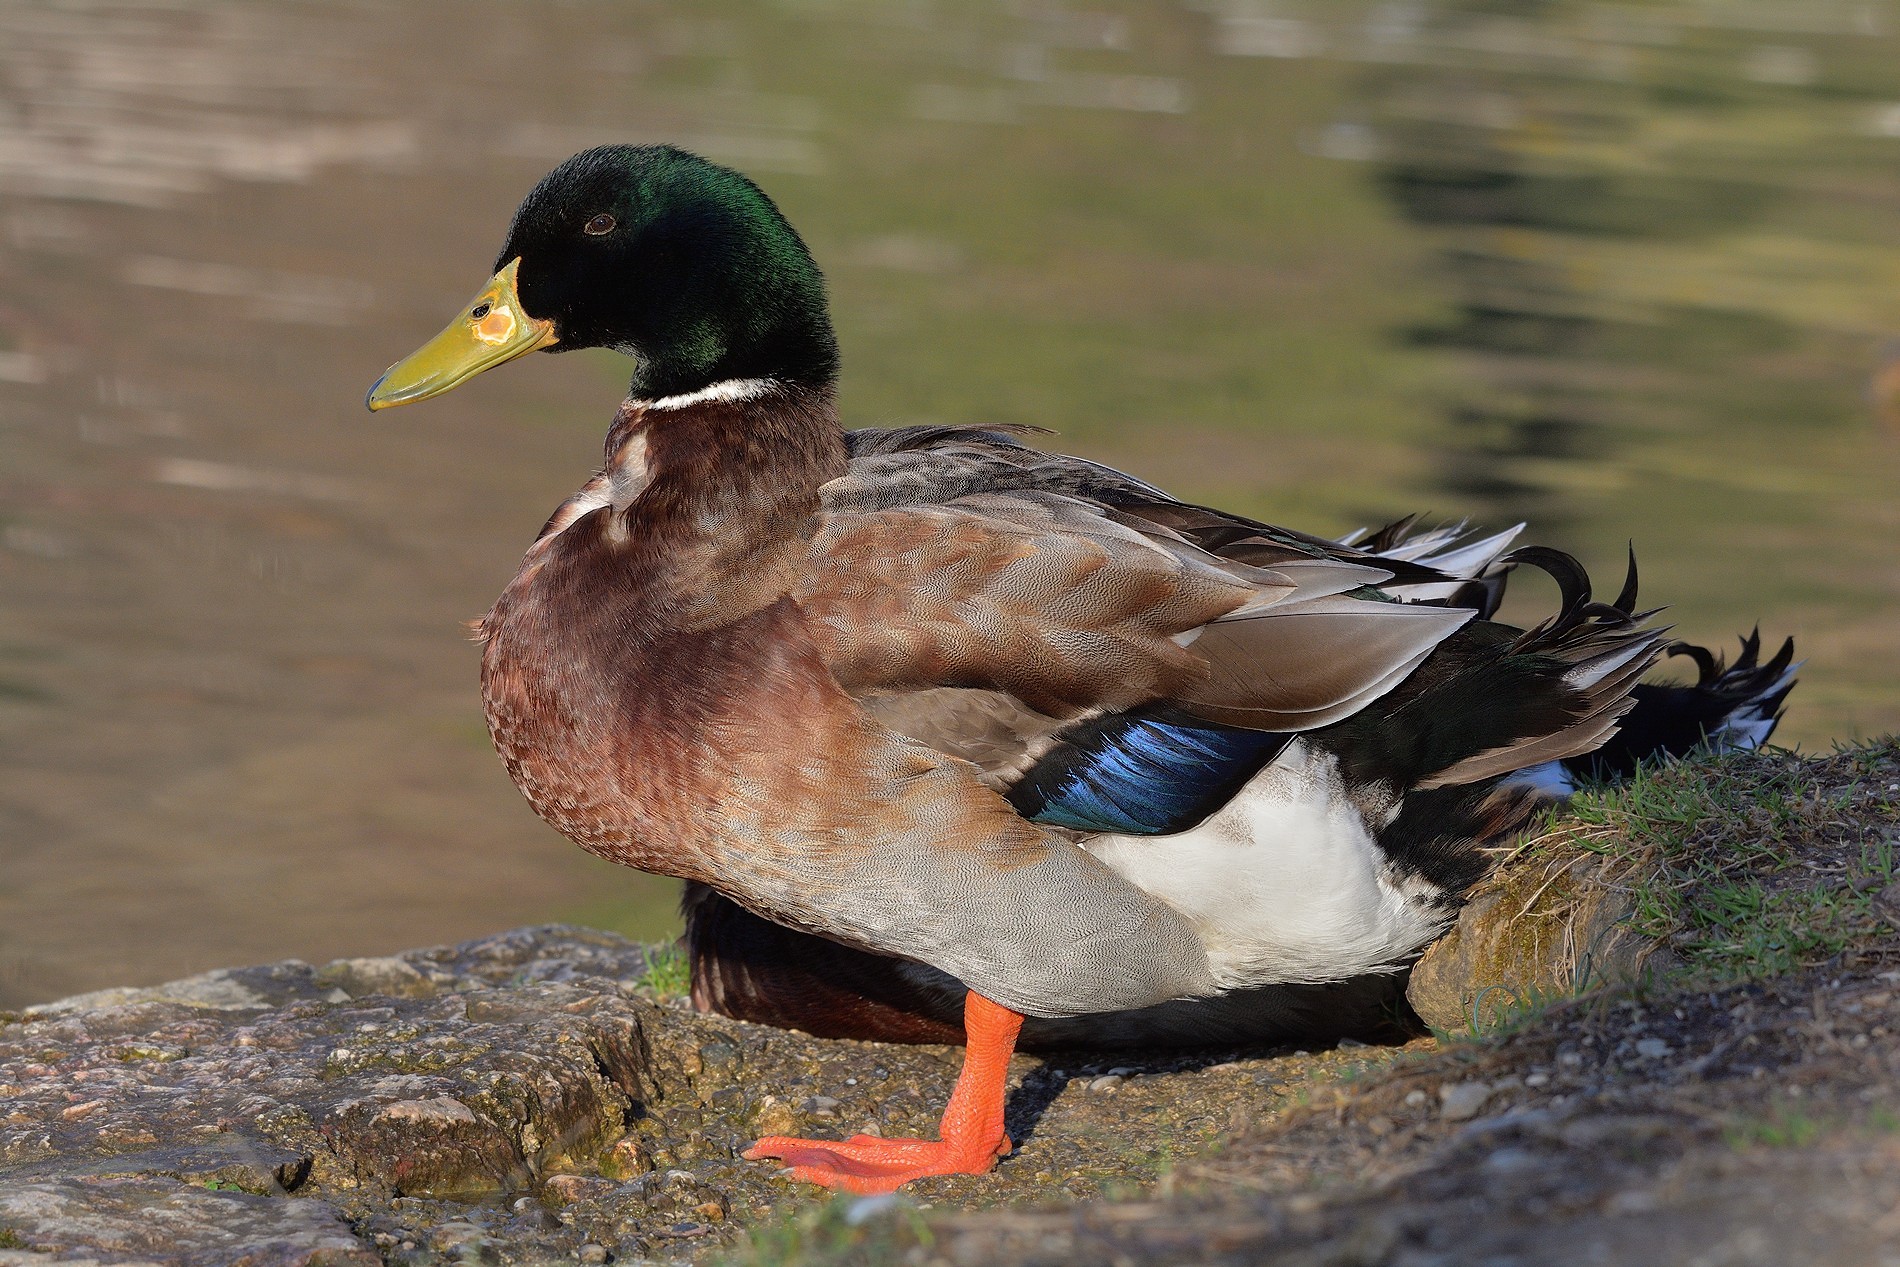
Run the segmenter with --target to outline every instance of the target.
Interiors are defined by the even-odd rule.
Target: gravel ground
[[[1457,1043],[1404,1059],[1380,1076],[1315,1092],[1305,1106],[1178,1168],[1172,1200],[939,1219],[931,1253],[891,1253],[917,1262],[1390,1264],[1394,1267],[1530,1264],[1900,1264],[1900,938],[1845,964],[1717,991],[1592,1000],[1554,1009],[1502,1041]]]

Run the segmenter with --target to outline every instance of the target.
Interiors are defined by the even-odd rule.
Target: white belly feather
[[[1198,929],[1217,980],[1225,989],[1294,982],[1324,982],[1391,967],[1438,935],[1451,919],[1436,888],[1419,878],[1403,876],[1388,862],[1359,811],[1345,795],[1334,757],[1296,740],[1222,809],[1188,832],[1160,837],[1103,835],[1084,841],[1084,847],[1128,880],[1179,909]]]

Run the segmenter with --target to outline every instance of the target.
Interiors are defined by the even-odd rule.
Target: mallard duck
[[[1091,1018],[1238,1014],[1265,992],[1318,990],[1392,969],[1443,929],[1485,862],[1475,846],[1523,823],[1545,792],[1525,772],[1558,768],[1603,747],[1662,648],[1662,636],[1634,609],[1634,574],[1617,601],[1592,601],[1587,576],[1569,557],[1539,549],[1507,551],[1510,535],[1469,541],[1400,530],[1366,543],[1339,543],[1179,501],[1142,481],[1091,462],[1042,452],[1003,428],[840,429],[833,393],[839,362],[822,277],[799,234],[745,176],[669,146],[609,146],[575,155],[534,187],[514,216],[492,278],[439,336],[387,371],[367,398],[373,410],[432,397],[528,351],[610,347],[634,361],[629,394],[608,427],[601,469],[542,528],[517,574],[480,624],[482,692],[496,748],[536,812],[590,852],[688,882],[741,939],[700,938],[700,1001],[744,1014],[752,1001],[728,951],[745,939],[744,923],[786,931],[769,953],[797,956],[820,947],[910,969],[961,1008],[966,1063],[935,1139],[758,1140],[747,1157],[779,1160],[810,1181],[855,1191],[886,1191],[923,1175],[984,1172],[1012,1147],[1003,1129],[1005,1067],[1025,1022],[1059,1029]],[[1525,632],[1487,619],[1499,572],[1520,562],[1557,575],[1561,609]],[[905,997],[885,1008],[943,1036],[944,1021]],[[839,995],[876,1011],[875,989]]]

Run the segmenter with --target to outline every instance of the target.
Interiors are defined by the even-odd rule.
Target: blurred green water
[[[1649,591],[1692,636],[1711,637],[1723,620],[1797,632],[1813,666],[1783,737],[1810,741],[1891,730],[1900,696],[1892,651],[1900,630],[1894,607],[1898,393],[1893,335],[1900,322],[1900,57],[1893,9],[1875,5],[1465,5],[1419,10],[1407,52],[1371,80],[1362,108],[1377,139],[1376,177],[1385,193],[1435,244],[1454,310],[1407,333],[1418,344],[1445,349],[1468,376],[1439,454],[1442,485],[1505,517],[1526,517],[1594,559],[1633,536],[1654,582]]]
[[[1900,381],[1880,379],[1900,315],[1900,4],[1860,4],[732,3],[54,5],[0,0],[0,861],[0,1003],[262,957],[364,953],[554,916],[583,916],[650,936],[667,927],[669,890],[586,858],[530,819],[487,752],[458,621],[483,609],[551,505],[586,475],[626,372],[609,354],[535,359],[419,409],[364,422],[359,393],[481,283],[514,201],[549,165],[597,141],[671,139],[751,172],[806,234],[832,282],[850,423],[1021,421],[1189,496],[1325,532],[1414,511],[1531,521],[1533,538],[1573,548],[1610,579],[1634,537],[1646,588],[1691,638],[1724,639],[1754,623],[1797,636],[1810,662],[1785,737],[1815,744],[1900,723],[1900,572],[1896,528]]]

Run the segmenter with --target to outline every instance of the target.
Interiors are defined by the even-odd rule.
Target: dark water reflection
[[[1004,420],[1060,427],[1065,443],[1195,495],[1327,530],[1410,509],[1529,518],[1605,567],[1637,536],[1652,597],[1674,601],[1684,632],[1712,638],[1755,619],[1800,633],[1813,660],[1796,737],[1891,729],[1900,716],[1893,446],[1877,425],[1882,339],[1900,329],[1900,17],[1890,5],[1459,6],[796,4],[0,4],[0,1005],[263,957],[365,953],[564,915],[663,929],[668,890],[585,857],[532,819],[489,754],[458,622],[484,609],[547,509],[585,474],[624,377],[612,357],[538,357],[430,405],[369,418],[361,391],[481,282],[513,202],[548,165],[598,140],[673,139],[753,172],[807,233],[834,283],[853,422]]]
[[[1414,344],[1449,351],[1466,376],[1438,457],[1441,486],[1503,518],[1527,518],[1592,558],[1632,535],[1674,617],[1701,636],[1723,617],[1797,628],[1815,665],[1789,734],[1810,740],[1890,729],[1900,709],[1895,596],[1900,364],[1900,12],[1892,5],[1762,3],[1508,5],[1456,2],[1405,9],[1403,48],[1369,76],[1359,107],[1375,140],[1374,176],[1395,207],[1435,243],[1450,310],[1407,330]]]

